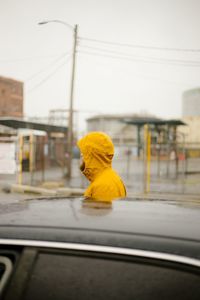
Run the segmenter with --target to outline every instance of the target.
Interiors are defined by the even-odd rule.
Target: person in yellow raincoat
[[[90,182],[89,186],[86,190],[84,194],[85,198],[88,198],[99,201],[104,201],[109,202],[114,199],[126,197],[126,189],[123,182],[119,176],[112,168],[112,159],[114,155],[114,146],[110,137],[106,134],[102,132],[91,132],[79,140],[77,144],[80,150],[83,160],[80,168],[82,172]]]

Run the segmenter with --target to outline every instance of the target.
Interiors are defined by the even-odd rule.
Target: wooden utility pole
[[[66,176],[69,180],[71,177],[72,162],[73,146],[73,113],[74,93],[74,81],[75,77],[76,57],[76,53],[77,39],[78,29],[78,25],[73,26],[67,23],[60,20],[45,20],[43,21],[38,23],[38,25],[43,25],[54,22],[55,23],[59,23],[64,25],[73,31],[74,38],[73,43],[73,60],[72,65],[71,80],[70,99],[69,111],[68,128],[68,134],[67,143],[68,141],[67,148],[68,153],[67,162],[67,176]]]
[[[74,81],[75,77],[76,57],[76,53],[77,41],[78,25],[75,25],[74,28],[74,35],[73,54],[72,70],[71,79],[71,83],[70,100],[69,113],[68,130],[67,149],[68,149],[67,168],[67,178],[70,179],[71,177],[72,168],[73,150],[73,116],[74,96]]]

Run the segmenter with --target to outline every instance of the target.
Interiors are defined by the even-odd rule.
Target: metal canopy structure
[[[163,130],[164,127],[169,133],[170,128],[172,128],[174,132],[174,137],[176,140],[176,132],[177,126],[183,126],[188,125],[180,120],[176,119],[173,119],[165,120],[161,119],[152,117],[137,117],[135,118],[125,119],[120,122],[122,122],[128,125],[132,125],[137,127],[137,154],[139,158],[141,146],[141,132],[142,128],[146,125],[152,125],[154,129],[154,130],[158,132]]]
[[[170,126],[175,126],[186,125],[185,123],[180,120],[175,119],[165,120],[154,118],[138,118],[134,119],[126,119],[122,121],[124,123],[137,126],[143,126],[147,124],[149,124],[157,126],[167,125]]]
[[[32,122],[19,119],[11,118],[0,118],[0,124],[11,128],[18,129],[28,129],[44,131],[48,133],[48,134],[53,133],[62,133],[67,134],[68,128],[64,126],[59,126],[41,123],[36,122]]]

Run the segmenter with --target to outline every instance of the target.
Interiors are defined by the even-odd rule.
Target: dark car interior
[[[200,299],[200,285],[199,268],[189,266],[177,263],[139,257],[133,257],[126,255],[122,255],[72,250],[59,250],[46,248],[26,247],[6,247],[0,249],[0,298],[5,300],[12,299],[34,300],[37,299],[54,300],[71,299],[75,300],[82,299],[154,299]]]

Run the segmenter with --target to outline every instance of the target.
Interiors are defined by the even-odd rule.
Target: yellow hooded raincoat
[[[126,190],[124,185],[121,179],[117,173],[112,169],[112,160],[114,153],[114,147],[112,142],[109,136],[104,133],[100,132],[91,132],[84,137],[78,141],[78,146],[83,157],[83,163],[81,167],[81,170],[86,177],[91,183],[84,193],[84,197],[99,201],[112,201],[113,199],[125,197],[126,195]]]

